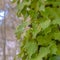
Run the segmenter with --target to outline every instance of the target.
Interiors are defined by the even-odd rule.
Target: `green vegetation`
[[[17,15],[19,18],[22,14],[24,18],[25,19],[21,21],[23,22],[17,27],[16,31],[16,35],[17,39],[23,40],[21,42],[21,48],[20,46],[21,51],[18,55],[19,58],[22,58],[22,60],[60,60],[60,0],[23,0],[21,3],[20,0],[15,0],[16,3],[17,1],[17,11],[18,9],[17,14]],[[30,20],[28,19],[27,21],[27,17],[31,18],[30,19]],[[23,35],[23,39],[22,37]]]

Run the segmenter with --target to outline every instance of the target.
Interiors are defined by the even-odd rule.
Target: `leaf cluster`
[[[18,1],[14,1],[17,2],[17,16],[20,17],[21,15],[21,13],[24,17],[24,19],[21,24],[17,27],[16,31],[16,35],[17,39],[21,39],[21,38],[23,34],[23,38],[21,44],[22,44],[20,48],[21,50],[21,51],[18,55],[19,59],[21,56],[22,60],[60,60],[60,0],[22,0],[22,2],[19,1],[21,0],[16,0]],[[27,19],[27,17],[30,17],[31,18],[29,22]]]

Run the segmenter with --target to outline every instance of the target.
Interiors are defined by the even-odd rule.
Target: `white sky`
[[[0,25],[1,25],[4,18],[4,14],[5,12],[1,10],[0,13]]]
[[[0,10],[0,20],[1,22],[4,18],[4,14],[6,16],[8,13],[7,9],[6,11]]]
[[[0,16],[4,16],[4,11],[0,11]]]

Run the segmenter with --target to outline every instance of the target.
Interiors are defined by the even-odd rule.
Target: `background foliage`
[[[16,35],[17,39],[20,39],[21,41],[21,45],[20,49],[21,49],[20,53],[18,55],[19,58],[22,58],[22,60],[60,60],[60,0],[23,0],[21,3],[20,0],[15,0],[13,1],[17,3],[17,15],[19,18],[22,14],[24,18],[24,20],[22,20],[21,24],[17,27],[16,31]],[[28,17],[29,19],[26,18]]]

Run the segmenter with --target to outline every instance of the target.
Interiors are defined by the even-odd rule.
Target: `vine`
[[[16,35],[17,39],[20,39],[21,40],[21,44],[19,45],[21,45],[20,49],[21,49],[20,53],[18,55],[19,58],[22,58],[22,60],[60,60],[60,0],[22,0],[22,2],[19,1],[21,0],[15,0],[13,1],[17,3],[17,11],[18,9],[17,14],[17,15],[19,18],[22,14],[24,18],[24,19],[21,23],[17,28],[16,31]]]

